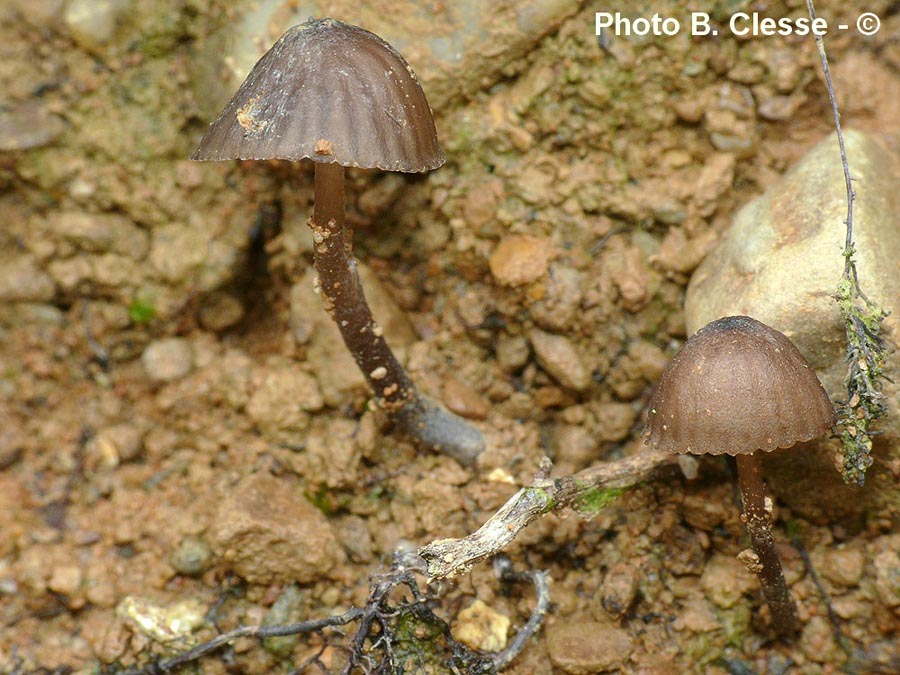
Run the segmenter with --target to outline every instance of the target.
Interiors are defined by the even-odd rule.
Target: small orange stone
[[[443,401],[449,410],[463,417],[471,419],[485,419],[488,413],[488,408],[487,404],[480,394],[473,388],[455,377],[448,376],[443,383]]]
[[[551,246],[549,241],[545,238],[526,235],[511,235],[500,242],[489,259],[489,266],[492,274],[499,284],[506,286],[521,286],[535,281],[546,275],[551,255]]]

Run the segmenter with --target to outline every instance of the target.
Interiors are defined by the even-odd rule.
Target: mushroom
[[[315,168],[314,211],[309,223],[314,237],[314,262],[324,306],[338,326],[345,343],[382,407],[420,444],[447,453],[466,465],[473,463],[484,447],[483,437],[476,428],[420,394],[388,346],[365,299],[351,249],[352,230],[345,226],[344,185],[345,167],[421,173],[444,164],[431,111],[423,91],[411,68],[399,53],[372,32],[333,19],[311,20],[290,28],[256,64],[216,121],[211,124],[191,160],[265,159],[312,160]]]
[[[757,575],[770,610],[773,627],[779,636],[788,640],[798,632],[797,611],[786,584],[771,529],[773,505],[764,485],[761,452],[788,447],[826,434],[836,422],[833,405],[811,367],[786,335],[748,316],[732,316],[713,321],[687,340],[665,371],[651,399],[644,441],[655,448],[667,452],[735,456],[743,507],[742,517],[752,546],[738,557]]]

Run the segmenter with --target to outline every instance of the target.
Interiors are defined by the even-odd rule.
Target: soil
[[[761,193],[833,127],[814,43],[810,38],[614,38],[599,44],[589,2],[480,89],[467,83],[435,113],[448,164],[423,176],[350,172],[347,199],[377,318],[420,389],[469,419],[485,433],[489,447],[474,468],[419,450],[395,435],[329,331],[326,314],[309,301],[311,240],[304,224],[313,198],[310,170],[278,162],[194,164],[186,160],[205,128],[192,65],[208,36],[228,22],[229,10],[214,0],[159,0],[116,16],[109,35],[98,17],[85,29],[72,10],[91,3],[17,0],[0,9],[0,220],[0,672],[87,672],[140,665],[241,624],[281,623],[336,614],[366,603],[370,578],[396,550],[474,531],[551,456],[557,476],[640,451],[646,400],[672,354],[686,337],[682,305],[686,281],[740,206]],[[900,513],[880,513],[838,522],[813,522],[776,505],[776,537],[804,629],[793,645],[774,640],[757,581],[734,556],[746,547],[729,464],[721,458],[703,460],[697,480],[673,477],[640,485],[591,517],[551,512],[528,528],[506,551],[516,568],[549,570],[552,605],[543,630],[509,669],[516,673],[900,673]],[[883,20],[877,36],[830,31],[827,44],[845,123],[877,134],[900,131],[896,100],[881,95],[900,80],[900,15],[889,1],[867,3],[822,2],[817,11],[835,25],[872,10]],[[483,563],[465,577],[439,583],[433,608],[472,644],[496,650],[527,620],[536,598],[527,586],[507,586]],[[200,663],[202,672],[286,672],[322,648],[320,634],[282,642],[243,640]],[[331,634],[320,661],[339,670],[343,637]],[[647,14],[687,15],[680,3],[647,3]],[[802,3],[774,3],[768,15],[803,16]],[[737,11],[750,3],[716,3],[716,12]],[[490,56],[490,33],[472,46]]]

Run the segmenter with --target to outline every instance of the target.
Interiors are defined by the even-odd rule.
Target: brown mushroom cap
[[[824,435],[834,425],[835,415],[833,405],[813,370],[791,341],[783,334],[750,317],[735,316],[714,320],[689,339],[674,357],[652,396],[644,440],[657,449],[674,453],[711,454],[746,454],[783,448]]]
[[[289,29],[264,56],[258,61],[217,120],[207,130],[192,160],[263,159],[311,160],[347,166],[409,172],[432,170],[446,161],[439,146],[432,113],[421,86],[404,58],[385,41],[364,29],[332,19],[312,20]]]

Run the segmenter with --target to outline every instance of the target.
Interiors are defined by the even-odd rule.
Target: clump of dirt
[[[490,446],[474,468],[419,451],[396,438],[313,317],[310,238],[305,227],[313,193],[309,171],[282,163],[199,166],[185,161],[206,123],[190,79],[209,34],[229,20],[232,10],[214,1],[156,2],[107,24],[75,23],[71,3],[40,1],[0,9],[0,142],[24,105],[39,105],[32,134],[0,159],[0,406],[0,671],[119,668],[142,664],[236,626],[335,615],[367,602],[370,575],[398,549],[476,530],[550,456],[559,475],[642,450],[639,434],[649,393],[686,332],[682,304],[687,279],[720,237],[736,208],[762,192],[831,128],[812,41],[790,38],[693,40],[689,36],[597,42],[592,7],[575,13],[485,88],[452,98],[436,114],[449,165],[418,179],[350,173],[347,201],[359,251],[402,329],[396,348],[418,386],[485,430]],[[810,522],[780,505],[775,531],[804,630],[795,645],[774,643],[756,581],[734,557],[745,547],[728,465],[709,459],[696,479],[648,483],[630,491],[590,520],[553,512],[531,525],[506,551],[517,567],[549,570],[553,605],[543,632],[511,667],[513,673],[728,673],[832,673],[844,663],[860,672],[894,672],[900,650],[900,563],[896,513],[860,514],[845,522]],[[884,28],[871,39],[843,32],[828,39],[836,80],[850,86],[844,121],[872,131],[896,129],[895,102],[877,94],[896,86],[898,19],[884,8],[826,1],[817,9],[833,23],[854,23],[857,10],[880,12]],[[465,623],[474,604],[512,630],[529,619],[533,593],[509,594],[487,564],[443,586],[435,610]],[[273,644],[244,639],[202,663],[204,671],[289,669],[324,648],[321,635]],[[331,634],[319,660],[336,668],[342,663],[341,638]],[[683,13],[682,3],[664,2],[659,13]],[[786,542],[800,540],[808,560]]]

